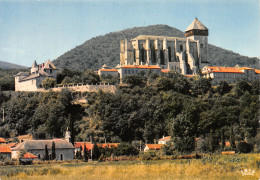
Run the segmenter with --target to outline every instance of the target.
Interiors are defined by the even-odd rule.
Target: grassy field
[[[96,162],[86,163],[82,162],[76,163],[47,164],[24,166],[4,166],[0,167],[0,176],[1,180],[10,179],[83,179],[157,179],[233,179],[254,179],[258,180],[260,177],[260,154],[254,154],[246,155],[240,154],[242,155],[217,155],[205,156],[201,159],[196,159],[190,160],[186,159],[170,160],[132,161],[110,162]],[[255,170],[254,176],[242,176],[241,169]]]

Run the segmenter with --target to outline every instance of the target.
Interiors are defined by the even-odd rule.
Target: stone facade
[[[120,41],[120,66],[131,65],[157,65],[163,69],[167,69],[171,70],[176,71],[182,74],[192,74],[194,75],[208,63],[208,42],[207,38],[208,34],[208,29],[197,19],[195,19],[190,26],[186,29],[185,34],[186,38],[173,37],[159,36],[141,35],[134,38],[130,40],[126,39]]]
[[[35,60],[31,68],[31,72],[21,72],[16,75],[15,76],[15,91],[37,91],[38,89],[41,85],[43,80],[50,77],[56,79],[56,68],[50,60],[49,60],[45,62],[45,63],[37,65],[36,61]]]

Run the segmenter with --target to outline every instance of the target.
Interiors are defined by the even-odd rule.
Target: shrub
[[[117,156],[128,155],[138,155],[139,153],[138,149],[135,148],[135,147],[128,143],[124,143],[124,142],[120,144],[119,144],[116,150],[116,154]]]
[[[253,149],[253,145],[246,142],[240,142],[237,144],[237,148],[238,152],[243,153],[248,153],[252,151]]]

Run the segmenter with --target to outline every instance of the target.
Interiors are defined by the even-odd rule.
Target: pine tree
[[[52,160],[55,160],[56,158],[55,145],[54,140],[52,143],[52,155],[51,153]]]

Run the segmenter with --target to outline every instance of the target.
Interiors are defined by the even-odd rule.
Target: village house
[[[98,75],[101,76],[108,76],[106,75],[118,76],[119,74],[117,70],[118,69],[109,69],[107,65],[105,64],[101,67],[103,68],[98,70]]]
[[[1,158],[6,159],[11,159],[11,148],[14,148],[15,147],[17,143],[10,143],[6,144],[0,144],[0,160]]]
[[[144,152],[146,152],[150,150],[160,150],[164,144],[145,144]]]
[[[55,147],[56,159],[59,160],[70,160],[74,159],[74,148],[71,142],[70,143],[71,139],[70,132],[67,130],[65,134],[65,138],[63,139],[42,140],[27,140],[19,144],[15,147],[11,149],[11,158],[14,159],[18,159],[21,150],[24,150],[25,152],[29,152],[38,157],[38,159],[43,159],[45,154],[45,147],[47,144],[48,154],[49,152],[49,157],[51,157],[52,148],[52,144],[54,141]]]
[[[171,140],[171,136],[168,136],[164,137],[163,135],[163,138],[159,139],[158,144],[165,144]]]
[[[45,154],[45,145],[47,145],[48,152],[50,157],[51,157],[52,147],[52,142],[56,143],[55,144],[55,148],[56,158],[58,160],[72,160],[74,157],[74,149],[73,145],[65,140],[61,139],[54,139],[52,140],[28,140],[23,142],[19,144],[14,148],[11,148],[12,155],[12,159],[18,159],[20,151],[23,150],[27,152],[29,152],[38,157],[38,159],[43,159]]]
[[[32,164],[32,160],[33,161],[36,159],[38,159],[38,157],[34,155],[29,152],[25,153],[21,158],[20,156],[19,162],[20,160],[20,164],[24,164],[24,165],[28,164]]]

